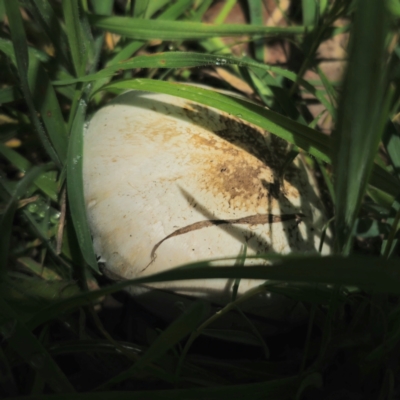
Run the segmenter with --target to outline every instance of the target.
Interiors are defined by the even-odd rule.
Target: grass
[[[397,31],[400,11],[398,1],[300,1],[287,10],[281,1],[283,25],[263,26],[261,1],[225,1],[217,13],[211,0],[148,0],[119,2],[78,0],[50,1],[30,0],[12,1],[0,0],[0,334],[0,395],[5,398],[46,399],[136,398],[247,399],[291,399],[356,398],[391,399],[399,397],[400,283],[399,241],[400,199],[399,66],[400,48]],[[87,116],[125,89],[141,89],[183,97],[234,114],[291,142],[295,151],[304,151],[325,183],[333,212],[332,223],[335,234],[335,254],[329,257],[264,255],[274,263],[271,268],[235,266],[210,268],[206,261],[128,282],[110,283],[100,274],[85,214],[82,175],[83,128]],[[273,291],[303,302],[309,313],[308,324],[280,337],[263,337],[249,320],[249,333],[240,337],[228,332],[210,330],[207,325],[231,309],[237,309],[244,300],[239,297],[205,322],[207,304],[197,302],[168,326],[161,326],[139,308],[127,309],[127,324],[112,323],[114,317],[98,304],[111,296],[130,302],[119,291],[130,284],[217,277],[270,280],[255,292]],[[208,90],[184,86],[180,83],[198,80],[214,68],[222,68],[248,86],[261,101],[256,105]],[[324,74],[318,54],[321,43],[344,32],[350,32],[346,73],[341,81]],[[269,41],[280,42],[295,54],[293,65],[265,64]],[[224,23],[225,19],[238,3],[246,12],[247,24]],[[304,92],[325,110],[313,119],[302,97]],[[330,117],[335,128],[329,138],[317,128],[321,117]],[[235,85],[233,78],[207,78],[210,83],[228,89]],[[215,25],[202,23],[205,13],[214,12]],[[246,56],[235,53],[237,45],[249,45]],[[313,71],[318,79],[308,79],[307,71]],[[131,334],[126,331],[132,325],[138,329]]]

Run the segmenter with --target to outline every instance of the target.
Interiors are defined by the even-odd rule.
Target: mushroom
[[[85,131],[83,172],[85,201],[96,254],[100,256],[109,274],[126,280],[159,272],[193,261],[238,256],[246,244],[248,256],[268,253],[317,252],[326,219],[323,206],[313,177],[301,157],[297,158],[281,173],[289,148],[287,142],[230,114],[178,97],[141,91],[129,91],[119,96],[95,113]],[[132,287],[131,292],[147,306],[163,315],[172,315],[176,299],[202,298],[221,305],[230,300],[234,282],[224,279],[157,283],[146,288]],[[293,302],[283,296],[267,294],[249,307],[261,315],[280,319],[286,315]],[[261,283],[260,281],[242,279],[238,289],[238,296]],[[265,259],[251,259],[245,260],[245,265],[268,263]],[[212,265],[234,265],[235,259],[214,261]],[[329,232],[321,253],[326,254],[331,250]]]

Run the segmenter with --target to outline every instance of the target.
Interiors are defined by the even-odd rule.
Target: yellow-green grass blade
[[[51,159],[59,166],[61,166],[62,161],[50,142],[47,135],[42,126],[37,115],[32,94],[29,85],[28,74],[30,66],[29,61],[28,48],[26,40],[24,28],[22,23],[22,19],[18,5],[18,2],[10,1],[12,2],[7,1],[5,4],[10,27],[11,35],[15,53],[15,57],[22,89],[29,111],[32,122],[37,132],[46,151]]]
[[[52,390],[57,393],[73,393],[75,390],[59,367],[36,337],[29,330],[24,323],[20,321],[19,315],[10,307],[4,299],[0,298],[0,329],[4,339],[13,350],[23,358],[28,365],[41,375]]]
[[[400,266],[397,260],[368,257],[350,256],[351,257],[333,256],[326,257],[297,255],[288,256],[268,255],[269,260],[274,261],[274,265],[268,266],[226,267],[211,267],[209,262],[204,261],[173,269],[146,277],[120,282],[93,292],[78,295],[49,306],[34,315],[27,323],[30,329],[34,329],[43,323],[55,317],[87,304],[102,296],[110,294],[132,285],[138,285],[151,283],[192,279],[217,279],[221,278],[234,279],[259,279],[261,283],[267,280],[309,284],[316,283],[335,285],[355,286],[371,290],[377,293],[385,293],[400,294]]]
[[[283,116],[250,102],[205,89],[181,84],[145,79],[131,79],[113,82],[105,86],[100,90],[119,89],[135,89],[168,94],[188,99],[226,112],[235,115],[240,118],[261,127],[266,130],[281,137],[305,150],[311,154],[325,161],[329,162],[329,139],[322,134],[306,126],[302,125]]]
[[[351,249],[353,227],[370,177],[384,125],[389,115],[384,112],[388,109],[385,98],[385,43],[387,39],[388,27],[386,9],[380,0],[372,0],[367,2],[358,1],[349,51],[349,63],[345,77],[341,100],[339,101],[338,120],[333,136],[332,154],[335,180],[336,240],[336,251],[347,254]]]
[[[95,254],[93,249],[91,236],[87,221],[83,189],[83,178],[82,174],[83,156],[83,133],[87,106],[84,100],[81,100],[78,105],[74,120],[72,126],[68,149],[67,166],[67,181],[68,199],[73,223],[83,257],[87,264],[95,271],[99,272]]]
[[[206,316],[208,312],[208,308],[203,302],[196,302],[170,325],[165,331],[161,333],[138,361],[131,367],[125,371],[101,385],[97,390],[103,390],[112,386],[129,378],[134,374],[144,368],[148,364],[156,360],[177,344],[194,330]]]
[[[250,25],[230,24],[225,24],[217,25],[186,21],[147,20],[143,19],[113,16],[109,17],[94,15],[89,15],[88,18],[92,26],[124,36],[138,40],[151,40],[155,39],[168,40],[197,40],[221,36],[236,36],[249,35],[261,37],[278,35],[280,36],[288,36],[305,33],[305,28],[301,26],[281,27],[270,27]]]

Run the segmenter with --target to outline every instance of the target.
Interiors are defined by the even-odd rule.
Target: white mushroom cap
[[[299,156],[285,171],[284,178],[279,178],[289,145],[281,139],[226,113],[174,96],[137,91],[129,91],[119,96],[97,112],[91,120],[84,139],[84,189],[88,216],[96,252],[106,264],[106,269],[118,276],[129,279],[166,270],[176,266],[200,260],[237,256],[246,243],[248,256],[266,253],[317,252],[323,226],[327,220],[312,176]],[[220,302],[229,300],[232,283],[221,279],[158,283],[156,287],[198,297],[207,297]],[[259,285],[261,281],[241,280],[239,294]],[[324,244],[323,254],[330,253],[330,244]],[[261,260],[246,260],[246,265],[256,264]],[[223,264],[235,264],[235,260]]]

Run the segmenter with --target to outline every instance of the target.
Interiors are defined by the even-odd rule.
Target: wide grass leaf
[[[140,40],[151,40],[155,39],[168,40],[187,40],[211,38],[221,36],[238,36],[249,35],[261,37],[279,35],[280,36],[287,36],[304,33],[305,28],[301,26],[281,27],[270,27],[254,25],[226,24],[217,25],[194,22],[182,21],[150,20],[115,16],[109,17],[94,15],[89,15],[88,18],[92,26],[133,39]]]
[[[349,62],[344,82],[342,96],[339,102],[338,120],[336,128],[333,134],[333,146],[332,150],[335,181],[334,181],[336,201],[336,250],[347,254],[351,248],[353,228],[370,176],[383,129],[383,124],[389,115],[384,115],[385,107],[385,42],[387,38],[388,28],[386,9],[380,0],[372,0],[365,2],[359,0],[352,32],[349,53]]]
[[[200,262],[186,266],[169,270],[149,276],[121,282],[99,290],[83,294],[61,301],[42,310],[32,317],[28,324],[31,329],[63,313],[88,304],[102,296],[110,294],[132,285],[139,285],[157,282],[173,281],[191,279],[217,279],[221,278],[234,279],[255,279],[260,280],[260,284],[264,281],[269,280],[299,283],[315,283],[352,286],[356,286],[382,293],[400,294],[400,266],[397,260],[368,257],[350,257],[346,258],[339,256],[322,257],[318,256],[289,256],[269,255],[268,259],[275,260],[273,266],[223,267],[211,267],[209,262]]]

